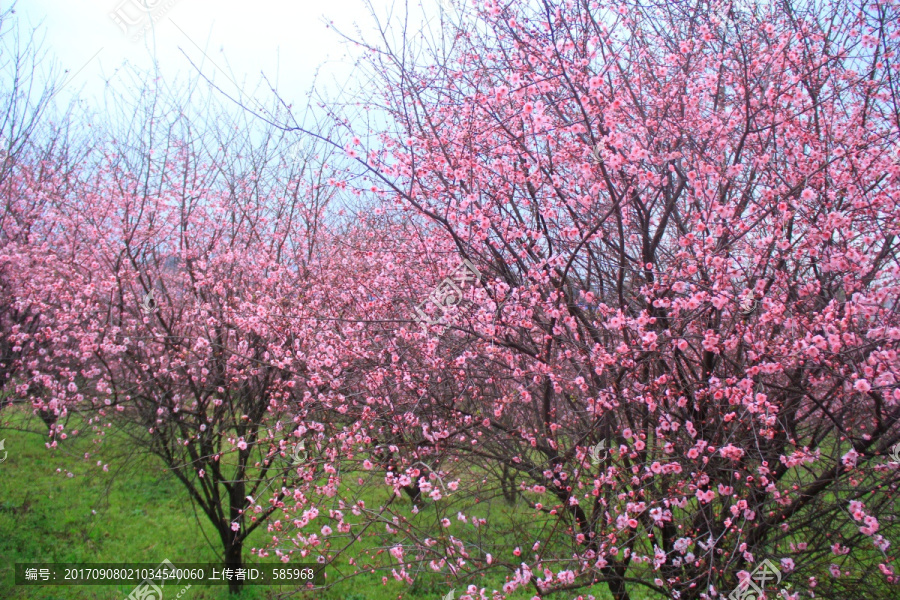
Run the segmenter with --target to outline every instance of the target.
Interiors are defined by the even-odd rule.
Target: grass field
[[[219,563],[219,539],[203,515],[196,517],[186,491],[157,458],[134,454],[125,438],[109,432],[98,455],[84,456],[97,450],[93,434],[72,435],[53,451],[46,449],[46,426],[23,409],[5,408],[0,413],[0,439],[5,439],[7,458],[0,466],[0,599],[33,600],[79,599],[125,599],[135,586],[14,586],[14,566],[16,562],[145,563],[157,564],[166,558],[174,563]],[[396,582],[391,578],[383,585],[381,572],[356,576],[326,589],[311,592],[285,587],[247,587],[239,598],[249,600],[284,597],[286,592],[297,592],[291,597],[330,600],[395,600],[427,598],[438,600],[454,587],[458,598],[465,586],[446,580],[442,574],[423,573],[412,586]],[[182,600],[234,599],[225,586],[194,586],[182,593]],[[254,562],[248,548],[261,544],[267,533],[261,528],[251,537],[245,551],[245,562]],[[474,583],[489,590],[501,587],[504,579],[488,578]],[[610,597],[602,586],[590,591],[600,600]],[[175,598],[182,586],[165,591],[164,600]],[[98,459],[110,464],[106,473],[96,466]],[[530,598],[533,594],[523,591],[511,598]],[[375,541],[360,540],[360,547],[375,545]],[[71,419],[66,430],[76,429]]]

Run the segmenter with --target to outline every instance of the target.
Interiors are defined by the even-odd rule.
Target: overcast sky
[[[36,27],[45,37],[45,48],[61,69],[68,69],[66,87],[58,96],[63,103],[76,92],[87,100],[102,93],[105,80],[116,82],[116,72],[124,63],[149,70],[155,55],[164,79],[183,78],[191,68],[182,50],[224,89],[236,93],[236,83],[245,94],[254,92],[262,71],[275,82],[283,98],[289,102],[298,102],[312,84],[316,69],[320,64],[319,83],[330,88],[339,87],[352,75],[350,51],[339,36],[327,27],[326,21],[331,21],[342,31],[353,35],[356,23],[366,32],[372,32],[373,22],[363,0],[255,0],[251,1],[221,0],[214,2],[199,0],[19,0],[16,7],[21,26]],[[379,16],[385,19],[394,4],[394,14],[403,10],[404,0],[371,0]],[[436,10],[439,0],[420,0],[426,11]],[[137,9],[141,4],[151,7],[152,20]],[[410,0],[411,11],[421,11],[419,0]],[[257,100],[272,100],[259,90]]]

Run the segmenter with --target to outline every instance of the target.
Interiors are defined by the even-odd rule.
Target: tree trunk
[[[607,586],[615,600],[630,600],[630,596],[627,590],[625,582],[623,578],[626,569],[617,567],[613,571],[615,574],[616,578],[608,581]]]
[[[51,412],[45,409],[40,409],[36,412],[41,419],[48,427],[51,431],[53,426],[56,422],[58,420],[58,416]]]
[[[242,559],[242,541],[238,540],[226,545],[225,552],[225,567],[233,570],[243,568]],[[236,579],[233,577],[229,582],[229,593],[236,594],[240,593],[244,581]]]
[[[502,472],[500,476],[500,482],[502,493],[508,505],[513,506],[516,502],[518,494],[515,485],[515,474],[511,472],[507,464],[502,465]]]
[[[421,490],[417,482],[415,482],[412,484],[407,486],[403,486],[404,492],[408,495],[411,500],[413,505],[418,507],[422,505],[422,501]]]
[[[223,539],[225,546],[225,568],[236,569],[243,568],[242,555],[243,540],[242,535],[243,515],[241,511],[244,505],[245,485],[243,481],[243,470],[241,470],[239,480],[234,482],[229,490],[230,520],[225,529]],[[233,578],[229,582],[229,593],[234,594],[240,593],[244,581]],[[242,527],[237,531],[231,530],[231,523],[238,523]]]

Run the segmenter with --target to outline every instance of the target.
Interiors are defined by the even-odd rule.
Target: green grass
[[[219,563],[219,539],[203,514],[197,520],[185,489],[157,458],[135,453],[124,434],[108,431],[99,450],[92,432],[72,435],[79,417],[72,417],[67,424],[68,437],[55,451],[45,448],[47,427],[24,409],[4,408],[0,414],[0,439],[4,439],[8,457],[0,466],[0,598],[17,600],[116,599],[126,598],[134,586],[14,586],[14,565],[18,562],[146,563],[159,564],[164,558],[176,563]],[[420,572],[413,586],[394,581],[389,572],[364,573],[313,593],[286,587],[247,587],[240,600],[261,600],[276,597],[286,591],[298,591],[294,598],[330,600],[397,600],[440,599],[453,587],[459,597],[466,585],[450,582],[443,573]],[[182,600],[235,600],[224,586],[193,586],[183,594]],[[346,559],[379,546],[378,534],[357,540],[354,555],[341,556],[326,572],[353,572]],[[483,516],[527,518],[522,509],[501,504],[485,505]],[[245,563],[255,562],[248,549],[262,545],[269,533],[260,527],[245,544]],[[502,587],[503,577],[492,574],[472,583],[490,590]],[[511,548],[522,543],[521,539],[493,539],[495,546]],[[609,598],[604,585],[583,591],[603,600]],[[182,587],[166,588],[165,600],[173,598]],[[511,598],[531,598],[533,590],[521,590]],[[97,465],[97,459],[109,464],[109,472],[103,472]],[[382,497],[366,497],[367,505],[378,504]],[[427,518],[429,507],[425,507],[420,517]]]
[[[94,450],[91,434],[71,436],[55,452],[45,448],[46,427],[26,414],[7,408],[0,415],[3,419],[0,438],[6,440],[7,461],[0,463],[0,598],[23,599],[95,598],[100,599],[125,598],[135,586],[13,586],[14,564],[18,562],[140,562],[157,564],[166,558],[174,562],[219,562],[216,553],[205,540],[204,534],[215,540],[211,526],[197,523],[181,485],[155,459],[148,457],[123,457],[121,465],[111,464],[107,473],[96,466],[97,457],[84,458],[85,453]],[[227,598],[227,588],[193,586],[183,598],[210,599]],[[263,594],[247,593],[245,599],[266,598]],[[123,440],[111,440],[114,446]]]

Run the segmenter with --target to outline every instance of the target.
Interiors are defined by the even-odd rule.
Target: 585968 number
[[[313,580],[314,576],[314,569],[310,568],[277,568],[272,571],[273,580]]]

